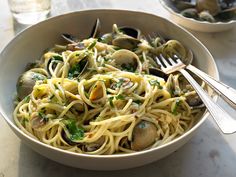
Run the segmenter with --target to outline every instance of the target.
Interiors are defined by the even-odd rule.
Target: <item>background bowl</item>
[[[220,32],[228,30],[232,28],[236,25],[236,20],[232,20],[228,22],[220,22],[212,23],[204,21],[199,21],[192,18],[188,18],[183,16],[179,13],[176,12],[172,9],[175,9],[170,1],[171,0],[159,0],[162,5],[170,14],[173,21],[184,27],[195,31],[206,32]]]
[[[111,170],[124,169],[143,165],[159,159],[175,151],[189,140],[194,134],[198,128],[204,121],[208,115],[206,112],[193,128],[180,137],[171,142],[156,148],[130,154],[102,155],[91,155],[79,154],[58,149],[42,143],[24,134],[14,123],[12,114],[14,108],[13,101],[17,79],[24,70],[27,63],[34,61],[40,57],[46,49],[51,47],[55,44],[59,44],[63,41],[60,37],[62,33],[71,33],[85,39],[89,35],[96,18],[100,18],[102,25],[102,32],[110,32],[114,22],[120,26],[130,26],[138,28],[145,34],[148,34],[157,31],[169,38],[179,40],[185,45],[192,49],[195,56],[194,65],[218,79],[218,72],[214,61],[211,55],[205,47],[192,35],[185,30],[163,18],[154,15],[138,12],[119,10],[89,10],[85,11],[75,12],[55,17],[37,24],[27,29],[16,36],[5,48],[0,55],[0,111],[3,117],[11,128],[20,139],[34,150],[48,158],[63,164],[75,167],[96,170]]]

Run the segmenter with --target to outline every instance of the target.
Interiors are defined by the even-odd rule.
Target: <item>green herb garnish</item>
[[[95,47],[95,46],[97,42],[95,39],[88,47],[87,49],[90,50]]]
[[[163,87],[161,86],[159,81],[157,80],[150,80],[149,82],[151,86],[156,86],[160,89],[163,89]]]
[[[141,100],[133,100],[133,102],[139,105],[143,103],[142,102]]]
[[[26,124],[27,122],[28,124],[29,120],[25,118],[23,118],[22,121],[21,125],[22,124],[25,128]]]
[[[59,55],[54,55],[56,56],[52,56],[51,58],[56,61],[63,61],[63,57]]]
[[[122,79],[118,79],[120,80],[113,86],[116,88],[120,88],[125,81],[125,80],[121,78]]]
[[[84,93],[87,99],[88,97],[89,99],[89,94],[86,92],[84,92]]]
[[[76,121],[72,119],[67,119],[69,120],[65,120],[65,123],[66,127],[68,130],[70,134],[69,140],[70,139],[71,141],[78,140],[82,140],[84,137],[84,129],[81,127],[77,126]]]
[[[30,95],[29,95],[24,98],[24,102],[27,103],[30,101]]]
[[[109,58],[104,57],[104,61],[107,62],[110,60],[111,60],[113,59]]]
[[[70,79],[78,77],[83,70],[87,62],[87,61],[88,60],[84,59],[82,60],[76,64],[74,65],[69,69],[68,78],[70,78]]]
[[[126,100],[125,99],[124,95],[120,94],[119,94],[115,97],[118,101],[118,99],[122,100]]]
[[[108,98],[110,106],[113,108],[114,106],[113,101],[114,97],[110,97]]]
[[[172,114],[177,115],[178,114],[177,110],[180,105],[181,101],[182,100],[177,99],[175,103],[175,105],[173,109]]]
[[[45,113],[41,112],[38,113],[38,114],[41,119],[46,122],[48,121],[48,118]]]

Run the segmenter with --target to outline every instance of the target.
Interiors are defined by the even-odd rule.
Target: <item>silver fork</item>
[[[207,83],[212,89],[218,93],[218,95],[222,97],[229,105],[235,109],[236,109],[236,90],[233,88],[225,84],[220,81],[216,80],[207,74],[195,67],[196,66],[191,65],[193,58],[193,54],[191,50],[187,48],[189,56],[188,61],[189,59],[187,66],[186,64],[186,68],[195,74]],[[165,38],[157,32],[153,33],[153,38],[160,37],[161,40],[166,42]],[[149,41],[153,40],[152,39],[151,35],[148,35]]]
[[[170,58],[164,58],[162,54],[161,54],[155,58],[157,63],[161,66],[162,71],[168,74],[178,71],[186,78],[198,94],[201,99],[214,119],[221,131],[226,134],[231,134],[236,132],[236,120],[234,119],[218,105],[212,100],[212,99],[203,89],[193,78],[184,68],[187,66],[179,59],[178,58],[175,60],[169,57]]]

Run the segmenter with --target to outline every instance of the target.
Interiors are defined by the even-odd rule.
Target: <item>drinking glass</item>
[[[27,25],[36,23],[45,19],[46,19],[50,11],[51,5],[51,0],[8,0],[9,6],[13,16],[16,20],[18,22],[22,24],[27,24]]]

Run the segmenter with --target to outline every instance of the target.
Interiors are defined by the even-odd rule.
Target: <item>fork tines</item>
[[[170,57],[166,57],[166,59],[161,53],[160,55],[155,57],[155,59],[158,65],[160,65],[161,69],[167,74],[169,74],[180,69],[184,67],[184,65],[181,60],[177,57],[174,58],[174,59]]]

